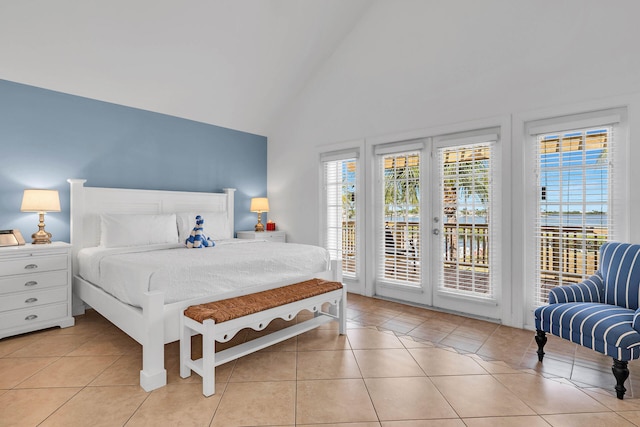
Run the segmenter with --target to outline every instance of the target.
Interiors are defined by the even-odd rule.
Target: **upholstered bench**
[[[339,324],[339,334],[344,334],[346,330],[346,289],[342,283],[316,279],[312,279],[299,283],[233,298],[188,307],[181,318],[180,343],[180,374],[183,379],[189,377],[192,370],[203,378],[203,395],[209,396],[215,393],[215,367],[313,329],[323,324],[337,320]],[[242,329],[251,328],[258,331],[264,329],[273,319],[280,318],[291,322],[301,310],[308,310],[314,313],[314,317],[310,319],[216,353],[215,342],[228,342]],[[191,336],[202,333],[202,359],[191,360]],[[323,312],[322,305],[328,302],[332,310]]]

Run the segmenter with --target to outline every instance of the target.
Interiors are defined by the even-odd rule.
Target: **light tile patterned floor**
[[[46,330],[0,340],[0,426],[295,426],[395,427],[432,426],[640,426],[640,399],[634,398],[634,385],[640,384],[640,367],[631,362],[627,396],[623,402],[615,398],[609,358],[550,336],[544,363],[539,365],[532,332],[450,314],[349,294],[348,335],[339,337],[335,325],[327,325],[216,369],[216,395],[206,399],[201,393],[201,379],[195,374],[186,380],[179,377],[177,342],[166,346],[167,386],[147,394],[138,385],[141,362],[141,347],[92,310],[77,318],[76,327]],[[235,344],[261,335],[253,331],[243,331],[233,340]],[[282,328],[284,320],[270,324],[268,330]]]

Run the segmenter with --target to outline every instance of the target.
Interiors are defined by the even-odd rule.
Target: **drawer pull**
[[[29,321],[31,320],[35,320],[38,316],[34,314],[30,315],[29,315],[25,317],[25,320]]]
[[[36,264],[29,264],[24,267],[26,269],[34,269],[38,268],[38,265]]]
[[[23,285],[28,287],[37,285],[39,283],[36,281],[29,281],[25,283],[25,284]]]
[[[38,299],[34,297],[30,298],[29,298],[25,300],[25,303],[33,303],[38,301]]]

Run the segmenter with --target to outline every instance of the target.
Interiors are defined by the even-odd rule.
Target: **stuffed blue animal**
[[[188,248],[198,248],[211,247],[215,246],[215,242],[213,240],[206,236],[203,230],[204,219],[200,215],[196,215],[196,226],[192,230],[190,236],[186,239],[185,243]]]

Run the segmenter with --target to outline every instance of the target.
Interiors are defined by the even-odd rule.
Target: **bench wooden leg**
[[[203,373],[202,377],[203,383],[203,394],[208,397],[215,393],[215,337],[214,333],[215,329],[215,322],[209,319],[204,321],[204,330],[202,342],[203,366]]]
[[[346,333],[347,302],[347,293],[346,286],[343,290],[342,297],[339,303],[338,313],[339,319],[339,331],[340,335],[345,335]]]

